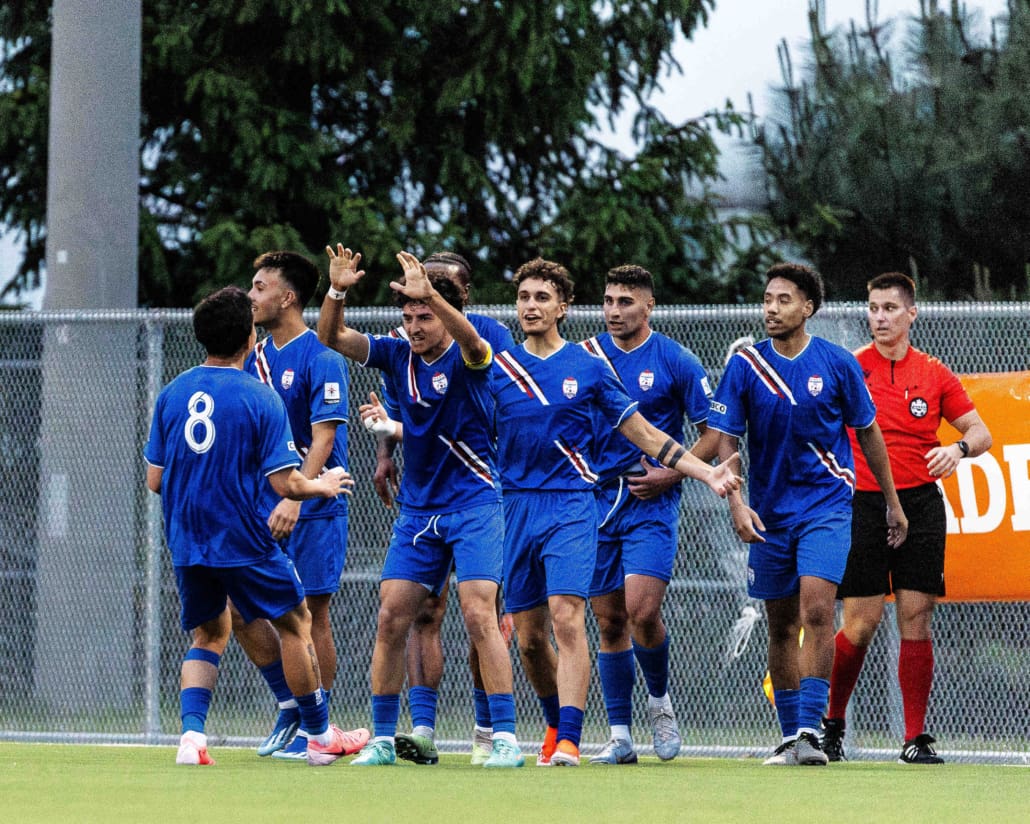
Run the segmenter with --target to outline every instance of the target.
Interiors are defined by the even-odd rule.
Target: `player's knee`
[[[656,603],[645,602],[636,604],[629,607],[628,622],[635,635],[645,635],[664,634],[664,627],[662,619],[661,606],[660,602]]]
[[[409,629],[414,622],[414,617],[411,611],[398,604],[390,603],[382,603],[379,610],[377,624],[377,634],[380,638],[389,639],[406,638]]]
[[[599,636],[602,646],[607,648],[619,645],[621,641],[624,642],[628,635],[628,623],[624,616],[621,620],[608,618],[603,619],[597,615],[597,620]]]

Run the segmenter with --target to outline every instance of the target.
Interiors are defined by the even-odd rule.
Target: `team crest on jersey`
[[[574,398],[578,392],[578,381],[573,377],[568,377],[563,381],[562,388],[563,394],[570,399]]]
[[[326,382],[324,386],[323,398],[325,403],[339,403],[341,399],[341,392],[339,382]]]
[[[443,394],[447,391],[448,385],[447,375],[441,372],[436,372],[432,378],[432,384],[435,391],[439,394]]]
[[[817,396],[822,392],[824,384],[823,379],[817,375],[809,376],[807,387],[809,392],[813,397]]]
[[[293,385],[295,375],[294,370],[288,369],[283,372],[281,379],[281,385],[284,390],[288,389]]]
[[[638,384],[641,390],[646,392],[652,388],[654,383],[654,372],[648,369],[641,372],[638,377]]]
[[[916,418],[922,418],[926,416],[929,410],[929,406],[927,401],[921,397],[917,397],[912,399],[909,405],[909,410],[911,415]]]

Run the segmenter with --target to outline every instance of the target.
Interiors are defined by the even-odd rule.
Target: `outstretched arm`
[[[305,500],[313,498],[332,498],[339,494],[350,494],[354,483],[350,474],[341,468],[333,468],[312,479],[306,478],[298,469],[285,468],[269,475],[268,479],[275,492],[280,496],[294,500]]]
[[[633,412],[619,427],[620,432],[643,451],[667,467],[675,470],[690,478],[703,482],[721,497],[725,497],[731,491],[739,488],[740,480],[733,470],[739,460],[739,453],[715,467],[706,464],[673,439],[667,436],[651,424],[638,412]]]
[[[369,349],[368,339],[361,333],[346,326],[344,319],[344,307],[346,291],[363,277],[365,273],[357,268],[361,258],[360,253],[355,252],[337,243],[337,249],[327,246],[326,251],[330,261],[329,275],[330,281],[330,288],[322,304],[317,325],[317,332],[320,341],[347,357],[363,364],[368,357]]]
[[[460,310],[448,303],[436,290],[429,279],[423,264],[412,254],[402,250],[396,257],[403,270],[404,282],[394,281],[389,284],[392,289],[416,301],[424,303],[430,307],[443,324],[447,331],[460,347],[465,363],[473,367],[482,366],[489,362],[491,355],[490,347],[482,338]]]

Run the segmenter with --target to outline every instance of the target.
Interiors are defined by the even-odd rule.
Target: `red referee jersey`
[[[938,359],[910,346],[902,359],[893,361],[885,357],[871,343],[853,352],[863,370],[865,381],[877,408],[876,418],[885,440],[896,487],[902,490],[937,480],[927,472],[925,454],[940,443],[936,433],[942,419],[952,421],[974,410],[974,405],[956,375]],[[853,430],[849,430],[856,470],[857,489],[863,491],[878,491],[879,487],[859,446]]]

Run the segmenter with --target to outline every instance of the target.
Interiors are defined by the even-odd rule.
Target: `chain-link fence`
[[[189,640],[178,625],[178,601],[163,538],[157,497],[145,492],[142,452],[153,402],[162,385],[202,358],[186,311],[0,314],[0,601],[0,739],[172,743],[178,736],[178,669]],[[689,754],[764,755],[778,739],[777,722],[759,684],[765,671],[765,629],[760,606],[749,602],[744,587],[746,549],[734,536],[724,505],[696,484],[684,485],[679,554],[664,612],[672,639],[672,692]],[[1030,603],[941,604],[935,623],[936,677],[928,723],[949,760],[1026,762],[1030,757]],[[331,715],[346,727],[370,725],[369,670],[377,610],[377,581],[393,519],[372,491],[374,440],[358,425],[351,437],[351,468],[359,483],[351,503],[348,561],[332,611],[340,659]],[[916,345],[939,356],[958,372],[991,372],[1030,369],[1030,310],[1023,304],[954,305],[923,304],[913,334]],[[857,757],[895,757],[903,732],[896,672],[898,639],[890,607],[851,703],[848,741]],[[253,743],[269,730],[275,708],[267,687],[234,643],[226,653],[208,727],[214,742]],[[761,313],[754,307],[659,308],[652,317],[655,327],[688,345],[718,381],[729,343],[740,336],[762,337]],[[467,748],[473,722],[466,636],[453,595],[443,632],[447,665],[439,702],[438,737],[447,749]],[[869,339],[861,305],[826,305],[809,325],[812,331],[852,349]],[[544,731],[540,709],[514,655],[520,736],[530,742]],[[590,688],[583,741],[585,753],[608,739],[597,676]],[[396,308],[349,310],[348,320],[357,329],[382,333],[399,320]],[[603,328],[598,307],[577,307],[565,327],[566,337],[579,340]],[[376,387],[377,373],[354,366],[350,394],[352,411]],[[649,740],[642,681],[635,704],[637,740]],[[754,638],[732,633],[758,607]],[[483,309],[516,327],[512,309]]]

